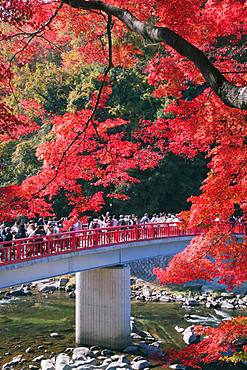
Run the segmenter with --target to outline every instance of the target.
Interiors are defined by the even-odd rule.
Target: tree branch
[[[86,122],[84,127],[82,130],[78,131],[76,135],[63,152],[55,170],[55,172],[51,179],[46,182],[41,188],[32,195],[33,197],[37,197],[42,191],[46,190],[49,185],[55,180],[59,173],[59,171],[64,160],[66,160],[66,155],[70,149],[82,135],[86,133],[86,132],[91,122],[97,135],[99,138],[97,127],[94,121],[94,118],[98,108],[104,87],[106,83],[107,77],[110,71],[113,66],[112,57],[112,40],[111,33],[112,23],[112,19],[111,15],[108,15],[106,29],[107,27],[108,47],[108,65],[105,70],[103,75],[103,79],[98,92],[96,100],[95,105],[90,116]]]
[[[99,10],[117,18],[125,24],[129,29],[153,43],[157,43],[164,42],[175,50],[181,55],[190,60],[199,70],[207,83],[222,101],[226,105],[234,108],[238,108],[243,110],[247,110],[247,86],[237,86],[228,81],[218,69],[211,64],[209,60],[202,51],[168,28],[152,26],[140,21],[127,10],[111,5],[99,0],[64,0],[64,3],[72,7],[87,10]]]

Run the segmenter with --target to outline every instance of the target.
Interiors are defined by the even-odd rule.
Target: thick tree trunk
[[[116,7],[99,0],[92,0],[88,1],[82,0],[64,0],[64,2],[72,7],[88,10],[100,10],[117,18],[123,22],[130,30],[153,42],[164,42],[173,48],[181,55],[190,60],[199,70],[207,83],[225,104],[231,107],[246,110],[247,108],[247,86],[243,87],[238,87],[231,83],[222,75],[218,69],[213,66],[203,52],[170,29],[163,27],[150,26],[145,23],[140,21],[127,10]]]

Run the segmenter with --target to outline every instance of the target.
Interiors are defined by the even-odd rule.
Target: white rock
[[[132,369],[138,370],[142,370],[146,368],[150,368],[151,367],[151,363],[149,361],[145,360],[139,360],[141,361],[137,361],[131,362],[131,365]]]
[[[110,358],[108,358],[104,360],[102,364],[102,366],[108,367],[109,364],[113,362],[112,361]]]
[[[55,364],[55,370],[70,370],[71,368],[70,364],[69,366],[70,358],[67,354],[61,353],[57,356]]]
[[[125,369],[130,369],[130,366],[128,364],[119,362],[114,362],[110,363],[107,367],[106,370],[110,370]]]
[[[94,366],[97,365],[97,360],[94,358],[90,358],[83,361],[81,360],[77,361],[74,361],[73,366],[78,368],[85,365],[90,365]]]
[[[230,309],[234,309],[235,307],[233,304],[226,301],[223,301],[221,305],[221,308]]]
[[[169,368],[177,370],[186,370],[186,367],[182,365],[178,364],[172,364],[174,365],[170,365]]]
[[[137,279],[136,280],[136,284],[138,285],[144,283],[144,280],[143,280],[139,278]]]
[[[45,359],[41,360],[41,370],[55,370],[55,367],[52,360],[51,359],[43,360]]]
[[[86,347],[78,347],[73,350],[73,352],[72,359],[75,360],[86,360],[86,357],[90,351],[90,349]]]
[[[60,337],[59,333],[54,332],[50,334],[51,339],[52,338],[55,338]]]
[[[10,366],[14,366],[20,363],[22,359],[22,355],[18,355],[14,357],[13,358],[8,364]]]
[[[161,301],[159,302],[170,302],[171,300],[172,299],[168,296],[162,295],[164,296],[161,296],[159,300]]]
[[[186,328],[183,333],[183,339],[186,344],[189,344],[195,342],[197,339],[197,337],[194,332],[194,328],[195,327],[191,326],[187,328]]]
[[[149,291],[148,287],[144,286],[142,290],[143,297],[144,296],[147,300],[150,296],[150,289]]]
[[[40,355],[42,356],[39,356],[33,359],[32,361],[35,362],[40,362],[43,358],[44,360],[44,355]]]
[[[188,332],[183,335],[183,339],[186,344],[190,344],[196,341],[197,338],[195,334],[191,332]]]
[[[184,328],[183,328],[176,326],[175,325],[175,330],[179,333],[180,333],[184,332]]]
[[[231,298],[235,297],[235,293],[231,292],[222,292],[221,295],[221,297],[227,298]]]

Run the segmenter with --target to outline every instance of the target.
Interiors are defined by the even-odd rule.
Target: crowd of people
[[[56,218],[58,217],[33,219],[25,221],[23,218],[20,218],[11,225],[5,222],[0,223],[0,242],[6,242],[18,239],[56,234],[66,231],[79,231],[85,229],[109,228],[110,227],[140,225],[147,223],[168,223],[171,225],[175,225],[181,221],[176,214],[160,212],[156,214],[150,215],[146,212],[141,218],[135,214],[129,215],[121,215],[117,217],[116,215],[111,215],[109,211],[96,218],[88,218],[88,223],[82,223],[79,219],[68,229],[65,228],[67,218],[63,217],[60,219]],[[243,222],[243,218],[239,217],[232,217],[229,221],[235,225]],[[215,222],[220,220],[216,217]]]
[[[129,226],[138,224],[153,223],[176,223],[181,221],[178,216],[170,213],[166,214],[162,212],[154,214],[150,217],[146,212],[141,218],[135,214],[129,215],[121,215],[117,218],[115,215],[111,216],[109,211],[105,213],[107,214],[103,215],[102,214],[99,218],[95,218],[89,221],[88,226],[89,229],[102,228],[121,226]]]
[[[0,242],[6,242],[18,239],[56,234],[65,231],[65,222],[66,218],[59,219],[55,217],[51,218],[43,218],[27,220],[21,219],[16,220],[11,226],[4,221],[0,226]],[[161,212],[157,214],[153,214],[151,217],[146,213],[141,217],[134,214],[130,215],[121,215],[118,217],[115,215],[111,216],[109,211],[96,218],[89,218],[87,224],[83,223],[78,219],[68,231],[77,231],[86,229],[106,228],[120,226],[129,226],[138,224],[153,223],[175,223],[180,222],[179,218],[175,215],[170,213],[166,214]]]
[[[25,222],[22,218],[15,221],[13,225],[9,225],[4,221],[0,226],[0,242],[5,242],[13,240],[37,236],[43,236],[47,235],[56,234],[60,232],[63,228],[64,218],[58,220],[55,216],[51,219],[40,218],[37,220],[32,219]]]

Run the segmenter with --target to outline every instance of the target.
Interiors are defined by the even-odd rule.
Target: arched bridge
[[[1,258],[0,267],[0,288],[47,278],[64,274],[92,269],[124,264],[143,258],[152,257],[163,255],[173,255],[184,249],[194,235],[200,234],[199,228],[187,228],[183,227],[178,223],[165,223],[155,224],[151,223],[149,224],[117,227],[75,231],[71,232],[65,232],[48,236],[37,236],[0,243],[0,254]]]

